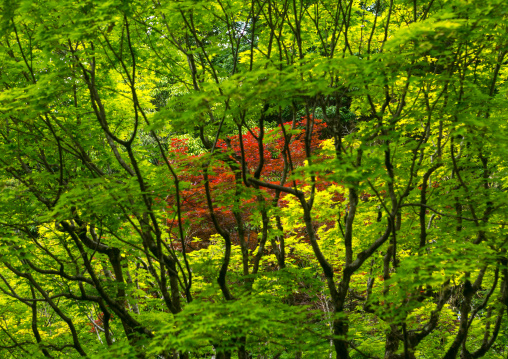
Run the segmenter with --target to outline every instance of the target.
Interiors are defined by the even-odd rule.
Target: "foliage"
[[[499,358],[506,356],[508,288],[507,244],[508,128],[506,121],[507,96],[508,10],[503,0],[376,1],[372,3],[353,1],[144,1],[140,0],[74,1],[1,0],[0,5],[0,350],[2,357],[181,358],[438,358]]]

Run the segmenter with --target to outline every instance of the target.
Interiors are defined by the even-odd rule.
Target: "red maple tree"
[[[211,196],[215,214],[220,226],[232,234],[233,241],[237,241],[237,222],[234,211],[240,214],[242,222],[246,224],[246,236],[251,250],[257,246],[257,228],[251,223],[252,215],[259,204],[259,195],[263,196],[265,203],[271,203],[281,207],[286,206],[285,194],[269,189],[255,189],[242,186],[240,194],[234,185],[241,180],[242,166],[244,170],[244,176],[256,176],[257,170],[260,179],[266,182],[289,187],[307,185],[303,180],[292,179],[295,170],[303,166],[308,158],[309,152],[306,148],[306,140],[310,139],[310,153],[313,155],[317,153],[323,141],[322,135],[327,123],[318,119],[311,119],[311,134],[307,139],[309,127],[306,117],[299,121],[288,122],[275,128],[261,132],[259,128],[250,129],[246,134],[229,136],[217,142],[217,154],[212,158],[204,154],[198,155],[189,155],[188,141],[184,139],[173,139],[170,145],[174,163],[180,165],[179,177],[185,184],[181,190],[181,203],[182,219],[186,226],[186,250],[190,251],[208,245],[211,236],[218,233],[213,225],[210,211],[206,199],[203,173],[207,167]],[[323,189],[331,183],[324,180],[316,181],[317,190]],[[177,227],[177,218],[167,219],[170,230]],[[176,205],[174,195],[165,199],[170,208]],[[176,240],[173,244],[175,249],[181,250],[181,242]],[[263,157],[263,163],[259,172],[261,153]],[[240,201],[234,201],[240,196]],[[194,238],[200,238],[199,243]]]

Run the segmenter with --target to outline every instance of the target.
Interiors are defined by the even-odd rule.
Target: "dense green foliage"
[[[0,5],[0,354],[2,358],[30,357],[151,358],[503,358],[507,356],[508,334],[508,195],[508,83],[508,8],[504,0],[379,0],[369,3],[350,0],[242,0],[137,1],[1,0]]]

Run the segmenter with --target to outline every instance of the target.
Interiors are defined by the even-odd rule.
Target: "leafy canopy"
[[[0,348],[2,357],[181,358],[430,358],[497,358],[506,357],[508,287],[507,246],[508,127],[506,120],[507,96],[508,10],[503,0],[364,1],[236,1],[55,1],[1,0],[0,5]]]

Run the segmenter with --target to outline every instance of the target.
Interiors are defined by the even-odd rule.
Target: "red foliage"
[[[99,312],[97,315],[97,319],[93,320],[93,324],[92,322],[86,324],[91,327],[90,328],[89,332],[92,333],[96,333],[98,329],[96,328],[98,327],[103,328],[104,324],[104,314],[103,312]],[[113,315],[111,315],[111,318],[113,318]]]
[[[256,191],[242,186],[241,193],[235,193],[235,180],[241,181],[239,172],[241,167],[241,150],[240,135],[235,135],[219,141],[217,146],[223,156],[221,160],[214,160],[209,167],[209,181],[215,214],[220,226],[232,233],[235,241],[237,223],[233,211],[235,204],[244,223],[249,221],[253,212],[253,208],[259,204],[256,198]],[[187,140],[173,139],[171,143],[171,153],[174,157],[173,162],[180,168],[179,178],[191,186],[181,190],[181,206],[188,239],[188,251],[207,245],[211,236],[216,233],[206,200],[203,173],[203,166],[207,160],[204,155],[188,156]],[[280,127],[264,132],[263,149],[263,165],[260,180],[284,186],[301,185],[301,181],[280,183],[285,168],[297,168],[303,166],[306,159],[305,142],[307,120],[305,118],[295,124],[293,129],[290,122],[284,124],[284,130]],[[258,142],[260,128],[255,128],[242,135],[241,139],[247,176],[253,176],[259,165],[260,154]],[[316,119],[313,124],[310,147],[313,156],[322,142],[319,136],[327,124]],[[255,248],[257,241],[257,231],[246,230],[246,236],[250,241],[251,249]],[[272,203],[276,191],[263,189],[261,193],[267,203]],[[284,131],[290,138],[285,162],[284,156],[285,144]],[[170,207],[175,205],[175,196],[168,196],[167,201]],[[174,229],[177,225],[176,218],[168,220],[169,227]],[[282,199],[278,202],[278,206],[285,206],[284,194],[280,194]],[[320,190],[327,186],[326,182],[320,181],[317,186]],[[203,240],[200,244],[191,242],[194,236]],[[233,199],[239,195],[243,198],[236,205]],[[175,249],[181,250],[181,243],[174,241]],[[237,172],[236,178],[233,170],[236,166]]]

